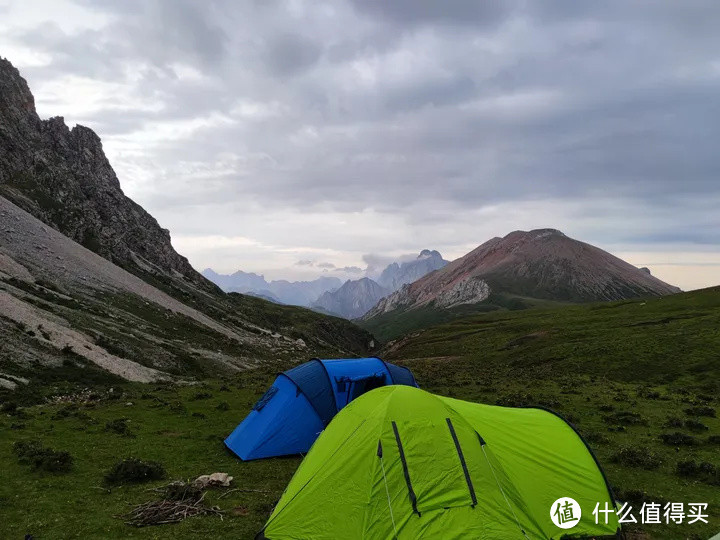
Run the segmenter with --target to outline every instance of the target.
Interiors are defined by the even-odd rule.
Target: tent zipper
[[[396,423],[395,421],[392,421],[392,425],[403,469],[404,476],[407,486],[410,500],[414,513],[421,517],[421,515],[417,508],[417,500],[416,495],[413,489],[405,456],[402,444]]]
[[[467,466],[462,449],[450,418],[445,418],[456,449],[463,471],[465,479],[471,498],[473,509],[477,504],[477,500],[474,488]]]

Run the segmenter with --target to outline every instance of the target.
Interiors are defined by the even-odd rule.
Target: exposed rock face
[[[444,260],[438,251],[424,249],[414,261],[404,262],[400,264],[395,262],[385,268],[377,281],[384,288],[394,291],[405,285],[413,282],[433,271],[441,268],[448,264],[448,261]]]
[[[217,289],[193,269],[185,257],[178,254],[171,245],[169,231],[160,227],[157,221],[140,206],[124,195],[117,177],[104,154],[100,139],[90,128],[79,126],[69,129],[61,116],[41,121],[36,112],[33,97],[26,82],[8,60],[0,58],[0,194],[41,220],[94,252],[130,270],[161,274],[188,282],[196,287],[209,291]]]
[[[5,59],[0,61],[0,386],[11,387],[45,381],[45,371],[63,367],[63,381],[84,384],[93,380],[115,381],[117,377],[138,381],[224,375],[264,362],[292,362],[312,356],[354,356],[366,354],[373,337],[350,322],[294,307],[281,306],[240,294],[226,294],[191,268],[187,260],[172,249],[169,234],[146,212],[123,194],[116,176],[103,153],[99,138],[89,129],[77,126],[70,131],[60,117],[44,121],[36,115],[33,97],[19,73]]]
[[[539,229],[527,232],[515,231],[502,238],[493,238],[461,258],[382,299],[364,318],[368,319],[395,310],[408,310],[431,304],[437,308],[446,308],[462,304],[477,303],[487,299],[492,292],[542,299],[573,302],[603,301],[645,296],[658,296],[680,292],[678,288],[663,282],[642,270],[596,247],[570,238],[555,229]]]
[[[0,373],[6,387],[16,384],[20,377],[42,377],[41,371],[71,363],[78,381],[97,374],[97,370],[135,381],[227,374],[270,360],[295,361],[299,358],[330,355],[354,356],[364,354],[373,337],[349,322],[293,307],[272,305],[264,301],[236,294],[203,295],[191,298],[192,305],[161,290],[77,243],[0,196]]]
[[[313,307],[350,319],[361,317],[383,297],[390,292],[382,287],[372,280],[368,278],[351,281],[349,280],[337,290],[333,292],[327,292],[322,294]]]

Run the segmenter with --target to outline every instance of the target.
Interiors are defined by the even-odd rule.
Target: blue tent
[[[387,363],[377,357],[354,359],[312,360],[280,374],[271,387],[259,400],[248,415],[225,440],[226,446],[243,460],[249,460],[307,452],[318,436],[340,409],[362,394],[377,387],[394,384],[418,386],[410,369]]]

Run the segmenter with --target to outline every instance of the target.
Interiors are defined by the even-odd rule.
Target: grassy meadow
[[[711,524],[630,526],[629,538],[707,539],[720,530],[720,288],[659,299],[520,311],[498,311],[458,319],[403,338],[386,346],[386,359],[410,366],[423,389],[463,399],[509,406],[544,406],[561,413],[576,426],[596,453],[618,498],[633,503],[636,514],[642,502],[708,502]],[[191,386],[117,384],[103,383],[85,391],[49,381],[43,396],[65,396],[35,404],[18,395],[3,394],[0,419],[0,538],[21,538],[30,533],[35,539],[82,538],[251,538],[261,528],[301,459],[297,457],[243,463],[225,450],[222,441],[274,379],[272,370],[265,368],[221,380],[210,380]],[[133,506],[159,497],[152,489],[178,479],[188,479],[218,471],[234,476],[232,491],[220,488],[209,490],[205,501],[222,509],[223,516],[190,517],[181,523],[140,528],[126,525],[122,516]],[[114,463],[129,456],[161,463],[167,473],[164,479],[138,484],[107,485],[102,478]],[[17,441],[39,441],[46,447],[71,453],[72,465],[68,472],[46,472],[20,462],[13,448]]]

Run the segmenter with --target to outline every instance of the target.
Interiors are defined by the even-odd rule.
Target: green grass
[[[389,341],[408,333],[481,313],[501,312],[522,310],[534,308],[543,308],[563,306],[568,304],[558,302],[522,297],[514,295],[493,293],[486,301],[476,304],[461,305],[449,309],[443,308],[435,308],[432,304],[408,311],[396,310],[376,316],[368,320],[358,320],[357,323],[382,341]]]
[[[573,306],[555,309],[496,312],[459,319],[409,336],[389,346],[384,359],[411,366],[422,387],[434,392],[473,401],[511,405],[538,405],[548,407],[568,417],[588,439],[620,497],[637,497],[641,491],[650,502],[706,502],[710,505],[711,525],[646,526],[642,529],[653,538],[707,538],[720,531],[720,486],[676,474],[679,461],[709,462],[720,468],[720,445],[708,441],[720,433],[720,418],[697,416],[706,407],[720,412],[720,287],[656,299]],[[612,459],[622,448],[645,448],[661,461],[658,467],[648,469]],[[660,436],[677,432],[694,437],[696,445],[665,445]]]
[[[710,443],[710,437],[720,437],[720,418],[708,416],[708,407],[720,414],[720,288],[653,300],[565,307],[560,309],[494,312],[453,321],[396,343],[385,358],[410,366],[425,390],[468,400],[511,406],[541,405],[558,411],[575,424],[595,452],[619,497],[635,501],[708,502],[711,525],[644,526],[645,539],[707,538],[720,531],[720,488],[706,478],[681,476],[676,472],[679,461],[708,462],[720,467],[720,443]],[[234,375],[228,382],[210,381],[194,386],[121,384],[94,405],[66,411],[66,405],[38,405],[22,409],[19,416],[4,412],[0,418],[0,504],[2,537],[15,538],[31,533],[37,538],[213,538],[223,536],[250,538],[261,528],[300,461],[300,457],[243,463],[225,450],[221,440],[235,427],[274,378],[271,369]],[[208,492],[207,501],[225,511],[223,520],[213,516],[193,517],[179,524],[135,529],[115,516],[157,496],[146,488],[219,471],[235,476],[233,487],[256,491],[234,492],[221,499],[222,490]],[[16,441],[39,440],[45,447],[72,453],[74,469],[65,474],[41,472],[19,463],[11,448]],[[167,480],[110,488],[103,486],[103,475],[115,462],[128,457],[160,462],[168,472]],[[694,438],[696,445],[666,445],[660,436],[677,432]],[[108,423],[127,417],[128,431],[107,429]],[[638,459],[638,452],[620,451],[625,448],[645,448],[653,459]],[[697,421],[708,428],[698,431]]]
[[[68,405],[43,405],[22,409],[21,417],[2,415],[0,421],[0,468],[3,472],[0,484],[1,538],[20,538],[29,533],[36,538],[210,538],[215,537],[252,538],[261,527],[300,461],[297,457],[244,463],[226,451],[221,441],[247,413],[256,399],[271,382],[272,376],[251,374],[231,382],[222,391],[220,382],[181,388],[158,386],[127,385],[115,388],[114,394],[123,393],[116,399],[104,399],[91,406],[80,406],[76,412],[57,414]],[[213,516],[192,518],[179,524],[135,529],[114,516],[127,512],[134,505],[157,498],[148,488],[163,485],[174,479],[189,479],[214,472],[226,472],[235,478],[232,487],[260,491],[235,492],[219,499],[224,490],[211,490],[205,498],[210,505],[219,505],[226,513],[223,520]],[[70,452],[73,458],[73,469],[65,474],[36,471],[20,463],[12,449],[15,441],[40,440],[45,447]],[[168,472],[167,480],[116,487],[106,487],[102,477],[116,462],[129,456],[161,463]],[[131,436],[123,435],[106,429],[107,423],[126,417]],[[211,394],[211,398],[193,399],[200,391]],[[217,409],[222,401],[230,406],[227,410]]]

